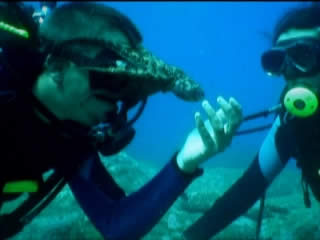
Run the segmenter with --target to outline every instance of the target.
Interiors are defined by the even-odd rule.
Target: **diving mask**
[[[309,76],[314,74],[320,72],[320,40],[318,40],[307,38],[299,38],[299,40],[290,40],[282,41],[275,47],[267,51],[262,55],[261,59],[261,63],[264,70],[269,76],[278,76],[285,75],[286,78],[297,77]]]
[[[310,77],[320,72],[320,41],[318,40],[307,38],[301,38],[298,40],[292,40],[282,41],[275,47],[263,54],[261,60],[262,66],[265,72],[270,76],[279,76],[284,75],[287,80],[288,85],[283,92],[281,99],[287,111],[295,116],[303,118],[312,116],[317,110],[319,106],[319,101],[320,91],[318,90],[317,83],[309,81],[296,81],[295,79]]]

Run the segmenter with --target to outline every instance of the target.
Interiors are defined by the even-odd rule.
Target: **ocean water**
[[[276,22],[285,11],[300,4],[309,4],[298,2],[131,2],[108,2],[107,4],[118,9],[131,18],[143,34],[145,46],[169,63],[179,66],[204,87],[206,98],[217,108],[216,98],[220,95],[226,98],[235,97],[242,106],[244,115],[263,110],[276,104],[284,83],[281,78],[271,78],[265,75],[260,65],[260,57],[262,52],[270,47],[273,30]],[[189,131],[195,127],[194,113],[199,110],[203,118],[207,118],[200,103],[185,102],[177,98],[171,93],[160,93],[150,98],[144,113],[136,124],[136,138],[128,148],[128,152],[138,159],[162,165],[182,146]],[[244,136],[235,137],[231,146],[223,153],[209,160],[206,165],[213,166],[246,167],[258,150],[267,131]],[[242,129],[272,122],[273,116],[267,118],[245,123],[241,127]]]
[[[310,3],[294,2],[102,2],[119,10],[130,18],[138,27],[144,38],[144,46],[169,63],[180,67],[202,86],[208,99],[214,107],[217,107],[216,98],[222,96],[226,98],[235,97],[242,106],[244,115],[267,109],[277,104],[280,93],[284,85],[283,79],[267,77],[260,66],[260,57],[263,51],[270,47],[273,30],[276,22],[285,11],[293,7]],[[158,93],[150,98],[143,114],[135,125],[137,133],[133,142],[125,149],[126,153],[104,160],[104,164],[110,166],[110,171],[128,193],[137,189],[158,171],[158,167],[167,163],[175,151],[181,148],[188,134],[195,126],[194,113],[200,111],[203,119],[207,119],[200,102],[194,103],[182,101],[171,93]],[[258,150],[267,132],[267,131],[247,135],[234,137],[232,144],[227,150],[205,163],[209,173],[185,191],[184,198],[180,198],[150,234],[144,240],[173,240],[174,234],[180,232],[210,207],[213,202],[244,172]],[[320,231],[315,219],[319,218],[319,204],[311,214],[304,207],[301,193],[299,192],[300,176],[296,171],[285,171],[271,187],[264,228],[262,229],[263,239],[273,239],[282,240],[319,239]],[[43,239],[41,234],[47,234],[49,239],[84,239],[102,239],[76,203],[69,189],[65,188],[55,200],[33,224],[13,240],[28,239]],[[225,231],[220,239],[253,239],[258,205],[256,204],[250,211],[240,218],[229,228]],[[273,116],[243,124],[240,130],[273,122]],[[37,7],[39,2],[27,2]],[[294,169],[293,162],[288,168]],[[60,214],[68,211],[73,214]],[[311,202],[316,203],[313,197]]]
[[[282,78],[271,78],[265,75],[260,65],[260,57],[262,52],[270,47],[273,30],[276,22],[285,11],[298,5],[309,4],[308,2],[102,2],[105,4],[114,7],[129,17],[136,25],[143,36],[143,45],[167,62],[181,68],[202,86],[205,91],[206,97],[213,106],[217,108],[216,98],[221,95],[227,99],[232,96],[237,99],[242,106],[244,115],[267,109],[277,104],[279,95],[284,85]],[[126,151],[137,159],[159,165],[165,164],[175,151],[179,150],[182,146],[188,133],[195,127],[194,113],[199,110],[204,120],[206,115],[201,106],[200,102],[186,102],[176,97],[171,93],[159,93],[149,98],[146,108],[140,119],[135,123],[136,136],[133,142],[127,147]],[[244,167],[248,165],[259,148],[267,131],[235,137],[230,147],[222,154],[218,155],[206,162],[204,166],[215,166]],[[273,122],[273,116],[242,124],[241,129],[245,129]],[[27,2],[37,7],[40,2]],[[60,1],[57,5],[67,3]]]

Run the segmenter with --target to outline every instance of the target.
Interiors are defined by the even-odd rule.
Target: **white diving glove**
[[[181,170],[187,173],[192,173],[200,164],[219,153],[225,150],[231,143],[232,138],[243,119],[241,106],[235,99],[231,97],[228,103],[223,97],[218,97],[217,101],[221,108],[217,111],[214,110],[207,100],[202,101],[202,106],[208,115],[208,119],[205,122],[201,119],[199,111],[195,113],[196,128],[190,132],[182,149],[177,156],[177,164]]]

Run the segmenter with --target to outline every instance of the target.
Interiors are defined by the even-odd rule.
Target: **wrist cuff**
[[[184,178],[188,179],[192,179],[196,177],[198,177],[202,175],[203,175],[204,171],[202,168],[198,168],[193,171],[194,172],[189,173],[185,172],[179,168],[178,163],[177,165],[177,160],[178,150],[173,156],[171,159],[171,162],[176,169]]]

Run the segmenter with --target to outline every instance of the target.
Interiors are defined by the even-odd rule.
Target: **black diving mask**
[[[94,90],[105,89],[111,92],[120,94],[124,90],[128,87],[129,83],[129,80],[125,78],[116,78],[107,74],[106,73],[92,70],[88,70],[89,74],[90,88]]]
[[[320,92],[319,91],[319,84],[314,81],[310,81],[306,82],[308,78],[320,73],[320,41],[318,40],[307,38],[301,38],[298,40],[292,40],[282,41],[277,46],[266,52],[262,55],[261,60],[262,66],[265,72],[270,76],[279,76],[283,75],[287,81],[287,85],[282,94],[281,101],[288,112],[294,116],[303,118],[313,116],[317,111],[318,113]]]
[[[302,38],[298,40],[292,40],[282,41],[275,47],[268,51],[264,52],[261,58],[261,63],[264,70],[268,75],[273,76],[277,76],[286,75],[287,78],[294,77],[298,77],[309,76],[320,72],[320,41],[318,40],[307,38]]]
[[[76,64],[79,68],[88,72],[88,75],[90,87],[93,91],[106,90],[113,100],[116,98],[119,100],[131,93],[131,95],[136,96],[139,89],[134,84],[134,80],[130,79],[127,75],[123,74],[131,64],[105,43],[99,40],[85,39],[76,39],[70,40],[46,50],[54,57],[57,57],[71,61]],[[101,95],[101,99],[105,96]]]

